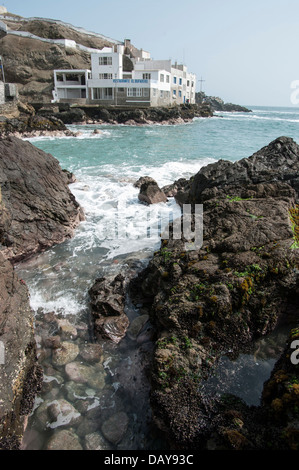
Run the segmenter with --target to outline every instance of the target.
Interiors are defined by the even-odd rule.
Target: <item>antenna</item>
[[[200,92],[202,92],[202,83],[206,81],[202,79],[202,76],[200,80],[198,80],[200,83]]]

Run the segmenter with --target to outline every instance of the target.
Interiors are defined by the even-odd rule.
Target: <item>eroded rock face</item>
[[[30,308],[27,288],[24,284],[16,275],[10,262],[5,260],[0,252],[0,290],[1,294],[0,307],[0,335],[1,347],[4,346],[4,356],[1,357],[0,372],[0,449],[15,449],[19,448],[24,429],[26,416],[30,413],[33,407],[35,396],[41,385],[42,373],[36,362],[36,347],[33,328],[33,313]]]
[[[299,147],[292,139],[281,137],[249,158],[235,163],[221,161],[200,170],[185,188],[184,201],[193,204],[203,204],[203,245],[199,250],[186,251],[185,240],[165,240],[146,269],[131,285],[132,292],[138,302],[150,307],[149,314],[158,331],[152,370],[152,404],[157,424],[166,432],[172,445],[181,449],[209,448],[212,438],[215,448],[266,449],[270,431],[272,448],[289,448],[291,444],[287,437],[290,433],[293,439],[297,432],[281,434],[281,422],[286,430],[289,422],[287,410],[277,425],[275,414],[262,409],[251,412],[245,404],[241,406],[232,401],[225,406],[210,396],[206,396],[199,392],[199,384],[207,377],[219,357],[227,351],[236,354],[249,348],[254,338],[266,336],[282,321],[288,321],[291,312],[298,311],[297,301],[299,280],[298,227],[298,181]],[[273,410],[276,405],[286,410],[287,406],[279,395],[270,401]],[[292,405],[298,404],[295,388],[292,395]],[[237,416],[241,425],[233,424]],[[295,381],[299,378],[293,368]]]
[[[38,149],[28,142],[23,141],[14,137],[0,139],[0,183],[2,196],[0,210],[0,242],[2,246],[2,254],[13,262],[27,258],[57,243],[61,243],[66,239],[71,237],[80,221],[85,218],[82,210],[67,186],[67,176],[61,169],[57,160],[52,156]]]

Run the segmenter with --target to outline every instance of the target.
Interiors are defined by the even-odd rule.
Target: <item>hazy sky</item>
[[[291,101],[291,83],[299,79],[299,0],[183,0],[152,0],[148,2],[133,0],[51,0],[47,1],[23,0],[0,0],[0,4],[6,7],[9,12],[26,17],[40,17],[58,19],[122,41],[128,37],[136,47],[149,51],[153,59],[169,59],[187,64],[189,71],[197,74],[197,79],[204,78],[203,89],[207,94],[221,97],[224,101],[245,105],[294,106]],[[201,87],[198,81],[197,90]]]

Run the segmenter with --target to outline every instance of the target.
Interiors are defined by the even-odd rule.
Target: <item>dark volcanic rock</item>
[[[138,197],[140,201],[147,204],[151,204],[163,202],[167,202],[167,198],[164,193],[159,187],[157,183],[153,178],[147,176],[141,178],[134,184],[136,187],[140,187],[140,191]]]
[[[250,185],[262,184],[279,181],[286,182],[294,188],[298,195],[299,189],[299,153],[298,146],[292,139],[285,137],[280,137],[248,158],[243,159],[234,163],[222,160],[202,168],[192,180],[189,196],[189,202],[195,202],[200,203],[207,199],[220,196],[232,194],[237,191],[242,198],[243,196],[242,189],[250,196]],[[253,187],[252,195],[256,194],[256,189]]]
[[[89,291],[95,334],[97,338],[105,338],[117,343],[119,343],[126,333],[129,323],[128,318],[124,311],[125,305],[124,276],[118,275],[113,279],[101,278],[97,279]]]
[[[0,210],[0,235],[1,251],[4,256],[14,262],[28,257],[43,250],[72,236],[76,227],[84,217],[82,210],[67,186],[67,177],[60,167],[58,161],[52,156],[38,149],[28,142],[25,142],[14,137],[0,139],[0,183],[2,196]]]
[[[55,133],[57,131],[62,131],[65,133],[69,132],[66,127],[62,120],[58,118],[53,115],[46,117],[47,116],[31,115],[23,115],[16,118],[2,118],[0,124],[0,135],[4,136],[16,134],[20,134],[40,132],[46,133],[47,132]]]
[[[243,106],[231,103],[225,103],[221,98],[213,96],[208,96],[203,92],[197,92],[196,95],[196,103],[201,104],[201,105],[205,104],[209,105],[212,109],[213,111],[236,112],[250,112],[252,111],[244,106]]]
[[[215,449],[266,449],[270,440],[272,449],[291,448],[299,427],[289,417],[288,400],[279,395],[279,384],[274,391],[273,399],[264,397],[264,405],[259,409],[252,410],[235,397],[225,403],[201,392],[199,386],[210,374],[213,364],[228,351],[235,356],[250,349],[254,339],[268,334],[282,322],[288,324],[290,319],[298,321],[299,254],[298,250],[299,232],[298,181],[299,147],[292,139],[281,137],[248,158],[234,163],[222,161],[201,169],[183,189],[184,201],[193,204],[203,204],[203,246],[199,249],[186,251],[186,240],[163,240],[161,247],[147,267],[131,284],[131,292],[136,301],[148,308],[151,320],[157,329],[158,339],[156,343],[151,376],[153,386],[151,400],[156,422],[166,434],[173,448],[193,450],[210,447],[212,440]],[[299,395],[295,386],[290,398],[294,407],[299,405]],[[279,424],[274,408],[281,409]],[[292,368],[294,385],[299,378]],[[281,432],[282,421],[285,433]],[[291,380],[288,374],[287,386]],[[281,362],[284,370],[286,362]]]
[[[36,393],[40,389],[42,378],[42,373],[37,363],[33,325],[34,317],[29,305],[29,296],[27,287],[16,275],[10,262],[4,259],[0,252],[0,290],[1,294],[0,309],[0,334],[1,348],[4,344],[5,351],[4,359],[1,355],[0,374],[0,449],[15,449],[19,448],[25,424],[25,420],[32,410]]]

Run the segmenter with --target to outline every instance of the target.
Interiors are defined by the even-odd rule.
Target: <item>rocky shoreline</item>
[[[133,300],[145,309],[156,329],[157,336],[151,371],[151,401],[156,423],[165,434],[171,449],[187,450],[214,449],[287,449],[298,449],[298,426],[295,413],[299,403],[298,385],[299,381],[298,367],[290,361],[290,344],[298,335],[298,313],[299,263],[298,246],[299,146],[290,138],[280,137],[249,158],[234,163],[222,160],[203,168],[191,179],[174,185],[176,199],[181,204],[203,204],[203,245],[199,250],[186,249],[186,240],[163,240],[160,248],[144,271],[131,282],[131,293]],[[222,356],[227,354],[237,357],[242,352],[250,350],[255,339],[265,337],[282,324],[290,326],[285,349],[263,391],[260,406],[251,407],[234,395],[220,397],[203,391],[201,387],[210,376]]]
[[[112,279],[98,278],[89,291],[95,338],[118,345],[127,334],[135,339],[145,334],[144,329],[150,319],[155,346],[147,357],[146,366],[150,372],[152,409],[155,423],[167,440],[170,450],[270,449],[298,450],[298,426],[296,416],[299,403],[298,383],[299,379],[298,367],[291,360],[294,350],[293,343],[299,336],[297,299],[299,291],[298,249],[299,147],[291,138],[280,137],[250,157],[234,163],[222,160],[203,168],[189,180],[181,179],[161,189],[151,178],[145,177],[134,183],[140,189],[139,202],[149,204],[166,201],[168,197],[174,197],[181,206],[203,204],[203,245],[195,250],[185,238],[164,240],[146,268],[132,279],[125,272]],[[0,201],[1,283],[5,301],[0,310],[0,339],[6,346],[8,363],[14,366],[7,375],[7,362],[0,372],[2,378],[0,418],[0,449],[19,448],[26,421],[42,381],[42,372],[37,363],[37,346],[34,338],[33,315],[29,305],[27,287],[14,273],[13,264],[26,259],[70,237],[85,215],[67,187],[74,177],[62,170],[55,158],[14,137],[1,137],[0,142],[1,167],[0,172],[1,197]],[[283,349],[269,379],[265,382],[259,406],[249,406],[240,398],[231,394],[220,396],[206,391],[204,386],[223,356],[238,357],[240,353],[251,351],[256,339],[265,338],[283,324],[289,332]],[[55,337],[48,338],[48,346],[64,367],[65,353],[74,354],[69,337],[73,334],[69,326],[56,319],[65,336],[55,344]],[[129,296],[141,312],[131,325],[125,311],[125,300]],[[89,351],[82,350],[80,354],[98,354],[97,344]],[[78,364],[75,369],[67,367],[67,374],[78,374]],[[107,424],[106,435],[113,431],[107,414]],[[122,418],[127,429],[127,418],[124,414],[114,419]],[[73,367],[79,354],[76,349],[75,359],[70,362]],[[65,431],[64,439],[70,439],[69,431]],[[55,416],[59,412],[51,409]]]
[[[22,138],[28,138],[44,136],[52,136],[57,137],[61,136],[74,137],[78,137],[79,133],[70,131],[66,126],[72,124],[78,124],[82,125],[89,124],[101,125],[105,124],[114,125],[151,125],[155,124],[160,125],[174,125],[192,122],[195,117],[201,117],[205,118],[212,117],[213,113],[209,105],[188,105],[174,106],[170,108],[124,109],[118,108],[110,108],[99,106],[71,106],[67,104],[51,105],[34,105],[18,103],[12,111],[10,107],[8,112],[0,111],[0,136],[14,136]]]

